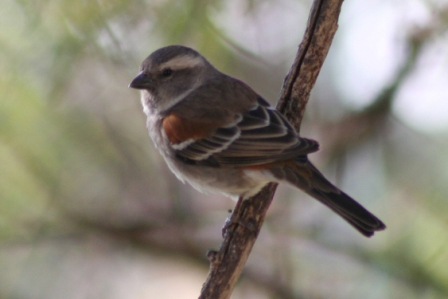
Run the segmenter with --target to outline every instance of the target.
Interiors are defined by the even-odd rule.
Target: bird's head
[[[143,97],[147,97],[158,110],[161,111],[168,109],[183,99],[186,95],[199,86],[203,84],[217,73],[216,69],[200,54],[196,51],[190,48],[182,46],[169,46],[157,50],[144,60],[141,66],[139,74],[130,83],[129,87],[142,90]]]

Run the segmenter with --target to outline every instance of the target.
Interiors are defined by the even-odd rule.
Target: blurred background
[[[275,105],[283,80],[293,60],[304,31],[311,1],[289,0],[221,0],[79,1],[57,0],[34,1],[2,0],[0,19],[0,299],[105,298],[197,298],[208,271],[207,251],[221,245],[221,228],[235,203],[221,196],[204,195],[181,183],[172,175],[149,140],[138,92],[127,88],[145,57],[160,47],[172,44],[187,45],[199,50],[220,70],[245,81]],[[318,140],[322,149],[309,157],[330,179],[384,221],[389,228],[368,240],[326,208],[300,192],[283,186],[279,188],[242,277],[232,298],[448,298],[448,1],[424,0],[348,0],[343,3],[339,29],[308,105],[300,135]]]

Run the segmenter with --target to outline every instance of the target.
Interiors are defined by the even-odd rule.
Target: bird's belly
[[[175,157],[175,153],[171,148],[168,141],[161,132],[161,124],[160,119],[149,114],[147,122],[150,136],[154,144],[164,158],[170,169],[181,182],[187,182],[193,187],[199,191],[205,193],[220,193],[236,200],[241,196],[248,198],[254,195],[260,191],[264,185],[273,180],[267,176],[265,176],[259,172],[253,173],[245,171],[240,168],[224,167],[225,168],[186,164]]]
[[[248,175],[242,170],[238,168],[223,168],[192,165],[186,164],[176,159],[170,161],[167,159],[168,165],[172,171],[181,181],[185,181],[199,191],[205,193],[218,193],[223,194],[235,200],[242,196],[247,199],[260,191],[262,187],[270,181],[266,177],[260,176],[254,176]]]

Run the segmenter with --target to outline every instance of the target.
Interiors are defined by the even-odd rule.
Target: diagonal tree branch
[[[203,286],[199,299],[225,299],[229,298],[248,258],[260,230],[278,184],[271,183],[264,187],[261,192],[252,198],[245,200],[239,199],[228,223],[230,223],[225,231],[224,240],[219,251],[209,251],[208,256],[211,263],[208,277]],[[301,123],[311,90],[314,85],[329,49],[338,26],[337,22],[343,0],[315,0],[311,9],[306,30],[294,62],[284,82],[280,98],[276,108],[283,113],[299,132]]]

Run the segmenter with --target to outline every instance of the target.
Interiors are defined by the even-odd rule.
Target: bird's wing
[[[278,111],[273,108],[263,99],[259,97],[251,109],[235,115],[232,122],[224,124],[218,122],[203,122],[192,119],[186,119],[174,113],[169,114],[162,120],[163,128],[177,157],[187,163],[226,167],[235,167],[254,166],[278,161],[282,161],[305,155],[318,150],[318,145],[316,141],[299,137],[288,121]]]

